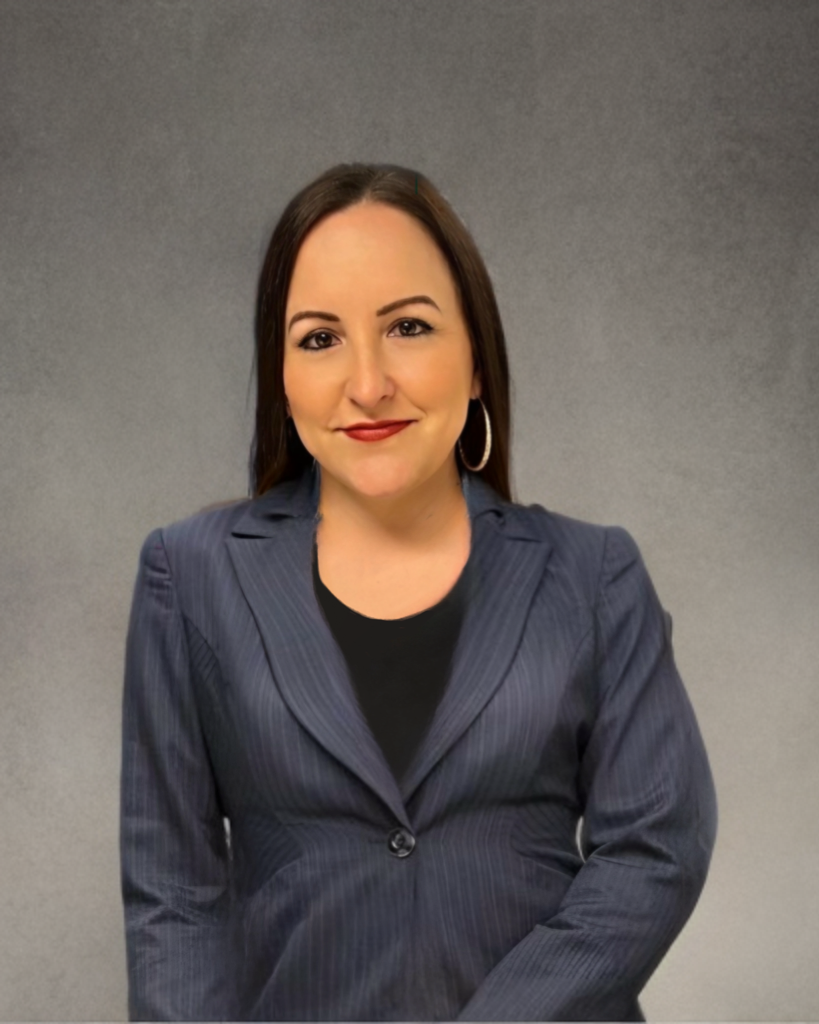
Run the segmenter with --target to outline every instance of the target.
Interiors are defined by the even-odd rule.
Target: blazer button
[[[406,857],[411,853],[415,846],[415,838],[406,830],[402,828],[398,828],[391,832],[388,839],[388,847],[391,853],[398,857]]]

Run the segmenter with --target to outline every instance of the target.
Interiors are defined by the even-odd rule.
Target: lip
[[[338,428],[345,430],[382,429],[393,425],[407,423],[413,421],[407,421],[391,419],[387,419],[379,421],[369,422],[364,421],[351,425],[347,428]]]
[[[384,439],[393,435],[399,432],[415,421],[410,420],[408,421],[389,421],[384,425],[377,427],[372,426],[352,428],[347,428],[342,431],[352,438],[367,442],[372,442]]]

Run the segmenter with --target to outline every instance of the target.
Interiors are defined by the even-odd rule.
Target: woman
[[[131,1020],[644,1020],[637,996],[693,911],[705,881],[716,834],[716,798],[706,751],[672,653],[670,626],[634,540],[624,528],[594,525],[514,500],[509,485],[509,376],[503,331],[489,276],[468,231],[427,179],[401,167],[357,164],[333,167],[293,198],[274,230],[260,278],[256,323],[258,392],[252,497],[210,508],[149,534],[142,547],[127,641],[123,710],[121,853]]]

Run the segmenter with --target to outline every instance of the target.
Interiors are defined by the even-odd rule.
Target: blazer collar
[[[530,607],[552,549],[530,508],[506,501],[476,474],[461,469],[462,486],[472,524],[472,573],[465,614],[450,670],[450,677],[429,727],[403,780],[397,782],[358,704],[346,662],[325,619],[312,586],[312,548],[318,521],[320,470],[315,463],[298,478],[283,482],[249,503],[225,541],[241,587],[257,623],[276,685],[292,713],[323,747],[368,785],[406,828],[413,828],[406,809],[411,796],[428,774],[477,717],[503,681],[516,652]]]
[[[298,477],[278,484],[250,503],[231,531],[234,536],[255,537],[270,537],[275,535],[279,528],[278,520],[282,517],[300,517],[312,520],[317,519],[320,494],[320,466],[315,462]],[[500,519],[506,519],[505,528],[522,537],[537,541],[540,537],[529,515],[519,516],[514,513],[522,507],[507,502],[478,475],[459,467],[462,489],[472,521],[485,513],[494,511]]]

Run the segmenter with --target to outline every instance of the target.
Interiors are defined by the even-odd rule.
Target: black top
[[[440,602],[422,612],[395,620],[370,618],[351,609],[328,590],[319,577],[316,540],[313,545],[313,581],[315,593],[328,625],[346,660],[359,705],[396,778],[400,782],[431,721],[448,679],[451,663],[463,618],[471,556],[453,588]]]

